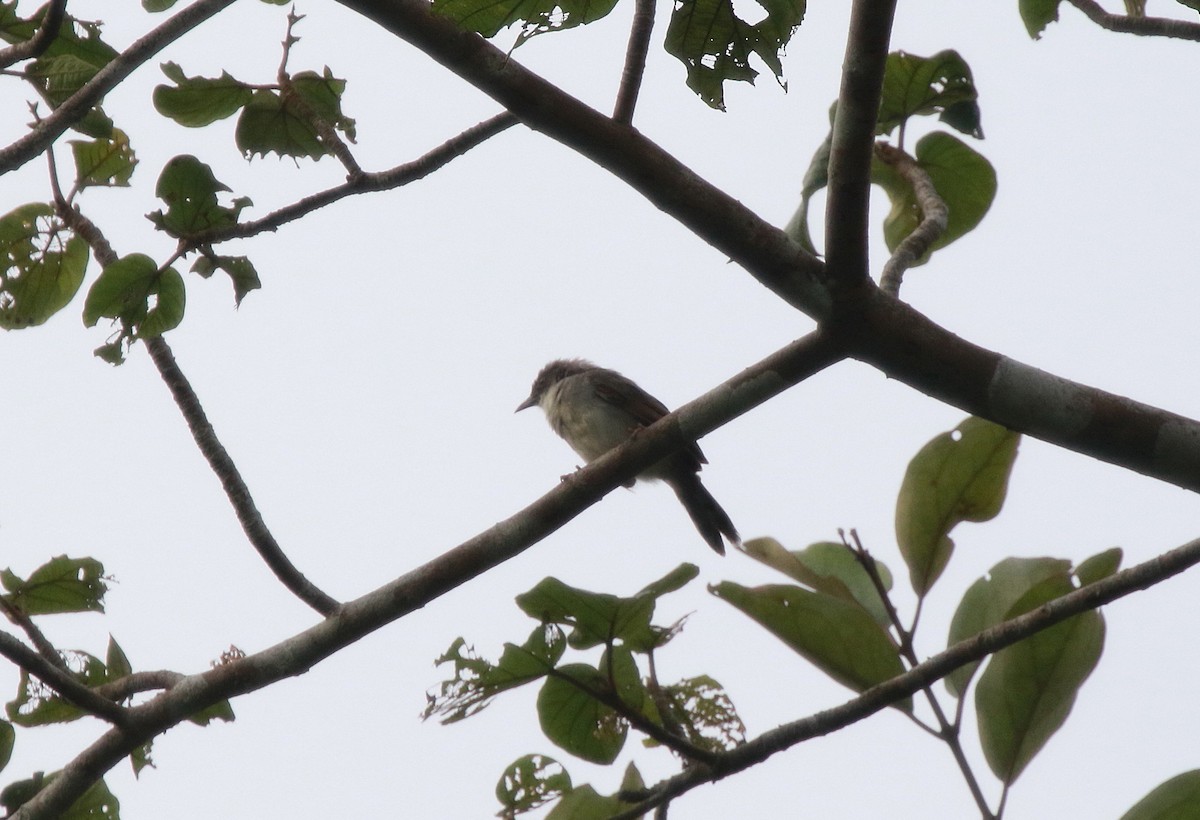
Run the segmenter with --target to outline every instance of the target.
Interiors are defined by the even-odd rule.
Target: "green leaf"
[[[794,241],[803,248],[814,254],[818,253],[808,228],[808,210],[813,196],[828,185],[828,170],[832,141],[832,129],[815,152],[803,179],[801,189],[801,201],[795,213],[784,228],[784,232]],[[831,125],[836,107],[836,102],[830,111]]]
[[[235,306],[239,306],[243,298],[251,291],[261,288],[261,281],[253,263],[245,256],[230,256],[213,255],[198,257],[191,270],[206,278],[210,277],[217,268],[224,270],[230,277],[233,282],[235,293]]]
[[[544,683],[538,695],[537,704],[540,725],[547,738],[564,750],[590,762],[607,765],[612,762],[623,748],[628,729],[627,722],[612,709],[599,702],[592,693],[611,693],[608,676],[587,664],[570,664],[559,668]]]
[[[1058,20],[1058,8],[1061,0],[1019,0],[1019,11],[1028,33],[1035,40],[1040,38],[1045,29],[1049,24]]]
[[[510,817],[532,810],[569,792],[572,787],[570,775],[560,763],[552,758],[538,754],[530,754],[519,758],[508,766],[497,783],[495,791],[497,798],[505,810],[503,816]]]
[[[352,142],[355,137],[354,121],[341,112],[341,96],[345,88],[345,81],[333,77],[328,67],[322,76],[309,71],[298,74],[292,79],[290,90],[284,94],[262,89],[256,91],[244,106],[236,127],[235,137],[239,149],[248,157],[273,153],[283,156],[319,159],[331,152],[321,139],[314,121],[314,115],[341,132]]]
[[[794,650],[841,684],[860,692],[905,672],[898,651],[888,633],[857,604],[797,587],[784,585],[771,585],[749,588],[730,582],[723,582],[709,589],[718,597],[728,602],[764,626]],[[893,705],[906,711],[911,710],[911,698]]]
[[[859,604],[881,625],[888,629],[891,622],[878,592],[866,571],[845,545],[833,542],[817,542],[799,551],[787,551],[776,539],[760,538],[745,542],[742,549],[752,557],[816,591]],[[892,576],[890,570],[877,560],[875,564],[886,591],[892,589]]]
[[[488,706],[493,698],[502,692],[544,677],[556,666],[566,648],[566,641],[561,629],[552,625],[541,625],[536,628],[522,646],[506,643],[500,662],[494,665],[474,654],[461,637],[436,661],[437,665],[453,664],[455,676],[439,685],[438,695],[427,695],[427,706],[422,719],[440,714],[443,723],[456,722],[477,713]]]
[[[662,694],[670,713],[670,724],[678,726],[692,745],[714,752],[726,751],[744,743],[746,735],[746,728],[730,698],[720,683],[705,674],[663,687]]]
[[[977,93],[969,66],[955,50],[945,50],[926,58],[899,51],[888,55],[885,72],[876,134],[888,134],[913,116],[939,114],[942,121],[964,133],[982,139]]]
[[[914,158],[918,166],[928,174],[938,194],[945,203],[949,211],[946,229],[917,264],[923,264],[932,252],[946,246],[975,228],[986,214],[994,200],[997,184],[995,170],[987,159],[957,138],[944,132],[933,132],[922,138],[917,144]],[[872,181],[882,187],[888,195],[892,206],[884,221],[884,236],[887,247],[891,252],[919,225],[922,217],[912,186],[891,168],[877,158],[872,162]]]
[[[608,820],[631,806],[617,797],[601,795],[596,792],[592,786],[584,784],[571,790],[546,816],[546,820]]]
[[[87,243],[74,236],[54,218],[54,207],[44,203],[31,203],[19,207],[0,218],[0,327],[11,330],[40,325],[68,304],[77,292],[83,280],[89,258]]]
[[[1200,770],[1192,770],[1180,774],[1160,784],[1122,816],[1120,820],[1200,820]]]
[[[665,49],[686,65],[688,86],[713,108],[724,110],[724,81],[753,82],[758,72],[750,67],[749,60],[753,53],[768,66],[779,83],[784,86],[781,57],[792,35],[803,19],[807,0],[758,0],[767,17],[752,25],[738,17],[730,0],[680,0],[673,11],[666,35]]]
[[[1011,785],[1054,733],[1063,725],[1073,706],[1078,690],[1097,664],[1103,648],[1105,632],[1104,620],[1098,612],[1088,611],[1052,626],[997,653],[990,661],[977,684],[975,701],[981,745],[990,768],[1003,783]],[[1068,578],[1052,577],[1035,586],[1012,607],[1006,618],[1016,617],[1074,589]]]
[[[9,605],[30,616],[61,613],[104,612],[103,598],[108,588],[103,576],[103,564],[91,558],[74,559],[63,555],[54,558],[36,569],[25,581],[7,569],[0,571],[0,581],[7,592],[5,596]]]
[[[15,744],[15,729],[10,721],[0,720],[0,771],[6,768],[11,759],[11,757]]]
[[[127,136],[122,130],[113,128],[107,138],[88,141],[74,140],[70,141],[76,168],[76,184],[81,188],[97,186],[118,187],[127,187],[137,162]]]
[[[542,621],[572,627],[567,641],[574,648],[583,649],[620,640],[633,649],[644,651],[661,646],[673,636],[673,631],[650,624],[657,598],[681,588],[700,572],[694,564],[682,564],[662,579],[647,586],[632,597],[624,598],[605,593],[596,593],[572,587],[555,578],[546,578],[532,589],[516,598],[517,605],[528,615]]]
[[[1052,578],[1058,578],[1060,583],[1067,582],[1071,568],[1070,561],[1051,558],[1007,558],[992,567],[986,576],[977,580],[965,593],[952,619],[947,645],[952,646],[1004,621],[1017,602],[1036,586]],[[959,698],[964,694],[971,679],[980,665],[978,661],[956,669],[945,678],[945,685],[952,695]]]
[[[155,13],[167,10],[174,6],[178,0],[142,0],[142,5],[144,10],[151,13]]]
[[[232,722],[236,719],[229,700],[222,700],[191,715],[187,719],[194,724],[205,727],[215,720],[219,720],[223,722]]]
[[[126,677],[133,672],[127,657],[122,649],[111,635],[107,649],[105,663],[109,679],[116,680]]]
[[[216,178],[209,166],[191,155],[181,155],[173,158],[165,165],[156,185],[156,195],[168,205],[167,212],[155,211],[147,216],[160,229],[176,237],[190,236],[204,231],[228,227],[237,223],[241,211],[252,202],[247,198],[236,198],[229,207],[218,204],[218,194],[231,190]]]
[[[153,104],[159,113],[186,127],[201,127],[231,116],[245,106],[251,99],[254,90],[249,86],[223,71],[220,78],[188,77],[179,65],[173,62],[168,62],[161,65],[162,72],[176,85],[158,85],[153,92]]]
[[[911,584],[918,596],[925,596],[945,567],[954,548],[949,533],[962,521],[982,522],[997,516],[1005,497],[1009,475],[1016,456],[1020,435],[983,419],[970,417],[953,431],[934,437],[910,462],[898,496],[895,523],[898,545],[909,568]]]
[[[99,780],[91,785],[67,810],[57,815],[55,820],[120,820],[119,802],[108,788],[104,780]],[[12,783],[4,788],[0,795],[0,803],[8,810],[6,816],[12,816],[18,808],[30,800],[42,789],[54,781],[61,774],[57,772],[46,775],[38,771],[32,778]]]
[[[181,276],[172,267],[160,271],[153,259],[142,254],[131,254],[105,267],[87,295],[84,307],[84,321],[87,327],[95,326],[101,318],[118,319],[127,332],[141,338],[151,338],[176,327],[183,318],[185,303],[185,290]]]
[[[1119,547],[1113,547],[1089,558],[1079,564],[1074,572],[1081,586],[1091,584],[1110,576],[1119,569],[1123,556],[1123,550]]]
[[[615,7],[616,0],[501,0],[497,3],[490,0],[433,0],[432,7],[435,12],[448,17],[464,28],[490,38],[503,29],[518,23],[522,29],[514,48],[537,34],[568,29],[602,19]]]
[[[140,776],[140,772],[146,768],[156,768],[152,758],[152,740],[147,742],[135,748],[130,755],[130,762],[136,778]]]

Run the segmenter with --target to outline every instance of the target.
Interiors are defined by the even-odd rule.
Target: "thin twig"
[[[28,134],[0,150],[0,175],[16,169],[43,152],[67,129],[79,120],[110,91],[140,66],[168,45],[231,4],[235,0],[199,0],[186,8],[135,42],[101,69],[96,75],[45,118]]]
[[[619,123],[631,124],[644,74],[655,17],[655,0],[636,0],[633,18],[622,75],[612,118]]]
[[[1200,41],[1200,23],[1157,17],[1135,17],[1106,12],[1095,0],[1067,0],[1096,24],[1110,31],[1146,36],[1159,36],[1196,41]]]
[[[921,222],[898,246],[883,268],[879,286],[886,292],[898,297],[905,271],[919,260],[945,231],[948,225],[949,211],[945,201],[941,198],[928,174],[917,164],[916,160],[903,151],[880,141],[875,147],[876,154],[881,160],[894,168],[912,187],[915,199],[922,216]]]
[[[43,54],[57,36],[62,25],[65,14],[66,0],[51,0],[38,30],[29,40],[10,46],[0,51],[0,68],[6,68],[20,61],[37,57]]]
[[[189,382],[180,369],[167,342],[160,336],[146,341],[146,348],[184,417],[197,445],[220,482],[249,540],[276,577],[295,595],[322,615],[331,617],[342,605],[309,581],[287,557],[264,522],[249,490],[237,468],[218,438]]]
[[[45,636],[26,613],[6,599],[0,595],[0,607],[11,622],[20,627],[43,658],[63,671],[69,673],[69,668],[61,653]]]
[[[104,719],[119,727],[126,725],[127,710],[79,682],[70,672],[51,662],[9,634],[0,631],[0,654],[29,674],[37,678],[61,697],[88,713]]]
[[[840,88],[831,135],[825,225],[825,248],[830,285],[835,288],[852,288],[869,283],[868,234],[871,152],[875,134],[884,72],[897,0],[856,0],[853,4]]]
[[[114,681],[95,687],[95,692],[113,701],[120,701],[142,692],[163,690],[170,689],[185,677],[182,673],[166,670],[133,672]]]
[[[181,240],[189,247],[199,247],[237,238],[247,238],[264,232],[277,230],[281,226],[349,196],[393,189],[421,179],[446,165],[492,137],[517,124],[518,119],[506,111],[465,130],[417,159],[385,171],[366,173],[352,177],[345,183],[301,199],[256,220],[190,235]]]
[[[951,723],[947,718],[931,686],[927,686],[922,689],[941,730],[934,734],[948,745],[984,820],[997,820],[997,816],[991,811],[986,798],[961,745],[957,722]],[[886,609],[888,616],[901,639],[900,651],[912,669],[920,665],[913,643],[913,635],[903,627],[897,611],[888,594],[876,562],[863,545],[856,531],[852,529],[849,534],[854,543],[852,547],[843,537],[843,543],[868,575]],[[918,723],[923,729],[925,724]]]

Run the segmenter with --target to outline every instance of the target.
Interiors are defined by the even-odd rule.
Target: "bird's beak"
[[[531,395],[516,408],[515,412],[519,412],[534,406],[538,404],[538,400],[535,396]]]

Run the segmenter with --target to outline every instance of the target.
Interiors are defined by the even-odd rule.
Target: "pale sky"
[[[432,558],[540,496],[578,461],[535,412],[512,415],[542,363],[580,355],[627,374],[674,408],[812,329],[812,324],[631,190],[570,150],[517,126],[412,187],[335,204],[274,234],[222,250],[251,255],[265,284],[235,311],[229,282],[188,275],[188,316],[167,338],[281,545],[301,570],[336,598],[353,598]],[[908,275],[902,297],[960,336],[1049,371],[1197,419],[1200,399],[1191,353],[1200,342],[1193,200],[1200,164],[1196,151],[1198,45],[1105,33],[1069,7],[1038,43],[1027,37],[1014,4],[913,2],[902,3],[891,47],[922,55],[955,47],[974,70],[987,140],[974,144],[998,170],[998,198],[980,228]],[[724,579],[752,585],[784,580],[740,554],[721,559],[707,549],[666,487],[619,490],[531,550],[292,680],[234,701],[236,723],[175,729],[154,743],[156,767],[135,781],[127,764],[108,774],[125,818],[485,817],[495,813],[494,782],[514,758],[536,751],[564,761],[576,782],[613,792],[629,758],[653,781],[678,770],[669,753],[631,742],[614,768],[592,767],[555,748],[537,729],[533,688],[506,695],[480,716],[449,728],[419,720],[426,692],[443,677],[432,663],[460,634],[489,658],[533,628],[512,600],[547,575],[592,590],[629,594],[683,562],[698,563],[701,577],[660,605],[661,624],[691,613],[686,631],[658,658],[664,679],[709,673],[725,686],[753,735],[849,699],[852,695],[703,588]],[[136,668],[199,672],[231,645],[256,652],[314,623],[316,616],[283,589],[253,552],[142,347],[116,370],[90,355],[108,331],[82,327],[82,296],[43,327],[4,335],[0,349],[7,447],[0,494],[2,562],[22,576],[55,554],[97,556],[114,578],[106,614],[43,619],[56,644],[101,654],[111,632]],[[794,550],[852,527],[901,580],[895,599],[906,614],[914,604],[893,539],[894,500],[907,461],[921,445],[965,415],[857,363],[841,363],[704,439],[705,481],[746,537],[771,535]],[[1107,649],[1068,721],[1013,787],[1006,818],[1117,817],[1160,781],[1200,764],[1192,739],[1200,732],[1200,651],[1189,638],[1197,579],[1187,575],[1106,607]],[[635,125],[690,166],[777,225],[788,219],[838,85],[848,4],[813,4],[786,57],[787,94],[769,78],[727,89],[728,114],[711,111],[684,86],[684,68],[660,48],[668,14],[662,7]],[[1200,500],[1190,493],[1033,440],[1022,442],[1005,511],[993,522],[959,528],[955,558],[926,603],[917,642],[923,656],[944,648],[949,619],[966,586],[1007,555],[1083,558],[1118,544],[1132,565],[1196,537]],[[146,114],[165,59],[195,73],[272,81],[287,8],[238,4],[141,69],[105,103],[142,159],[131,190],[89,192],[81,202],[119,252],[167,256],[175,244],[150,229],[154,177],[170,155],[193,152],[254,205],[248,218],[341,180],[338,164],[239,159],[230,122],[190,131]],[[675,801],[670,817],[958,818],[978,815],[948,750],[896,713],[883,714]],[[304,5],[293,69],[329,67],[350,82],[343,107],[358,123],[357,158],[368,171],[399,165],[500,109],[413,48],[330,3]],[[632,6],[623,3],[608,20],[571,32],[537,38],[512,56],[602,110],[612,108]],[[4,782],[59,768],[104,730],[97,720],[20,733]],[[110,41],[124,45],[150,24],[137,5],[76,1],[72,14],[107,18]],[[47,197],[43,161],[5,178],[3,210]],[[23,131],[25,90],[6,87],[5,144]],[[969,727],[964,742],[993,803],[999,792]],[[875,232],[888,204],[874,200]]]

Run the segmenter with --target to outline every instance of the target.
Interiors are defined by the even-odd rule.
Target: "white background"
[[[342,203],[226,253],[249,253],[265,283],[235,311],[229,282],[188,276],[188,317],[168,338],[281,545],[310,578],[338,598],[353,598],[432,558],[540,496],[577,462],[536,413],[512,414],[545,360],[582,355],[629,375],[675,407],[811,329],[810,322],[625,186],[568,149],[517,126],[412,187]],[[1013,4],[910,1],[900,7],[892,46],[921,56],[956,47],[975,71],[987,140],[976,145],[997,168],[1000,193],[980,228],[907,277],[904,298],[954,332],[1033,366],[1198,418],[1195,226],[1198,45],[1105,33],[1068,6],[1040,43],[1029,40]],[[665,680],[709,672],[726,686],[753,735],[851,696],[703,588],[724,578],[750,584],[782,580],[744,557],[711,554],[665,487],[619,491],[528,552],[296,678],[234,702],[237,722],[203,729],[184,724],[154,743],[155,768],[135,782],[127,764],[108,775],[126,818],[485,817],[497,811],[492,784],[511,759],[537,750],[565,761],[576,780],[610,793],[631,756],[651,781],[678,770],[670,754],[631,743],[614,769],[591,767],[555,749],[537,730],[533,689],[508,695],[477,718],[451,727],[419,721],[427,690],[441,679],[432,662],[460,634],[490,658],[533,626],[511,599],[549,574],[584,588],[629,594],[686,560],[700,565],[702,577],[659,607],[662,624],[692,612],[686,631],[659,660]],[[91,356],[108,331],[81,327],[82,296],[43,327],[4,335],[0,348],[4,458],[0,479],[0,563],[23,575],[54,554],[99,556],[114,579],[106,614],[43,619],[53,641],[101,654],[111,632],[137,669],[202,670],[231,644],[253,653],[313,623],[316,617],[279,586],[247,543],[143,348],[116,370]],[[927,440],[964,416],[861,364],[841,363],[706,438],[706,483],[747,537],[769,535],[796,549],[854,526],[875,555],[897,570],[902,611],[914,604],[892,536],[893,501],[907,460]],[[1107,651],[1065,726],[1014,786],[1007,817],[1117,817],[1158,782],[1200,764],[1195,577],[1187,575],[1109,606]],[[788,50],[786,95],[769,78],[727,88],[728,114],[711,111],[684,87],[684,68],[660,49],[669,9],[662,6],[636,125],[683,161],[777,225],[788,220],[838,86],[849,4],[815,3]],[[1001,517],[956,531],[957,553],[927,603],[917,644],[925,655],[939,650],[961,591],[1005,555],[1051,555],[1076,561],[1118,544],[1131,565],[1197,536],[1198,499],[1182,490],[1027,439]],[[950,818],[978,814],[946,748],[890,712],[678,799],[671,817]],[[343,108],[359,122],[357,157],[368,171],[405,163],[499,108],[419,52],[332,3],[305,3],[293,70],[330,68],[349,82]],[[174,243],[150,230],[154,177],[170,155],[194,152],[253,207],[249,219],[343,178],[338,164],[238,158],[229,121],[204,130],[183,130],[148,113],[157,59],[105,101],[142,159],[133,190],[89,192],[81,202],[119,252],[168,256]],[[278,63],[286,8],[240,3],[162,54],[195,74],[271,82]],[[535,39],[512,56],[604,111],[612,108],[632,9],[628,3],[589,28]],[[105,728],[90,719],[67,727],[21,732],[3,783],[59,768]],[[73,15],[106,18],[109,41],[124,46],[156,21],[135,3],[77,2]],[[47,197],[43,161],[5,177],[2,210]],[[23,132],[27,92],[14,80],[3,94],[5,144]],[[967,750],[994,802],[999,792],[968,729]],[[887,203],[874,199],[875,232]]]

